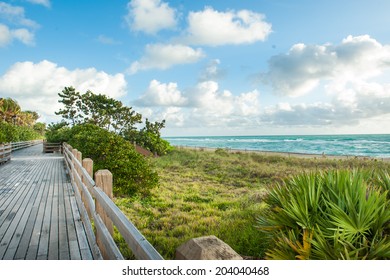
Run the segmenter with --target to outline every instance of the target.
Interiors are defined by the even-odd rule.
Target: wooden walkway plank
[[[58,177],[59,182],[58,180],[60,186],[64,186],[59,188],[59,209],[58,207],[59,215],[59,250],[60,248],[59,255],[59,259],[63,260],[68,259],[70,259],[70,253],[68,235],[68,222],[66,213],[65,208],[65,189],[66,187],[63,180],[63,173],[65,172],[61,172]],[[59,168],[63,168],[63,163],[61,167],[60,165]]]
[[[64,169],[64,161],[62,155],[56,154],[42,154],[42,144],[18,151],[12,154],[12,159],[8,163],[0,165],[0,259],[94,259],[91,250],[96,244],[89,244],[80,215],[73,188]]]
[[[26,227],[21,238],[21,242],[20,243],[17,251],[14,257],[14,259],[25,259],[29,248],[29,245],[33,237],[34,229],[36,223],[38,219],[39,207],[41,203],[45,202],[41,200],[44,198],[45,191],[47,190],[47,184],[43,183],[45,182],[45,175],[43,171],[43,176],[42,180],[43,184],[40,186],[38,194],[36,198],[33,206],[31,210],[30,215],[27,222]]]
[[[7,251],[3,258],[4,259],[14,259],[16,252],[21,241],[24,233],[26,229],[29,225],[29,218],[31,215],[32,210],[39,191],[38,179],[42,174],[41,172],[37,173],[37,177],[35,179],[32,183],[30,187],[33,191],[30,197],[25,197],[22,205],[20,206],[24,208],[23,213],[20,218],[20,219],[15,221],[15,225],[17,222],[17,226],[13,233],[12,239],[8,245]],[[9,230],[13,230],[10,227]],[[23,211],[18,211],[21,212]]]
[[[38,169],[38,167],[31,166],[27,167],[25,165],[25,171],[23,172],[19,171],[20,177],[17,177],[12,179],[12,176],[7,182],[5,185],[1,185],[1,189],[4,190],[1,194],[2,200],[0,206],[0,210],[3,215],[2,214],[3,217],[0,216],[0,225],[1,225],[5,218],[6,210],[9,210],[8,213],[11,212],[12,208],[8,208],[8,205],[13,204],[16,198],[17,199],[18,198],[20,193],[24,192],[26,190],[25,188],[21,188],[20,185],[26,184],[30,181],[31,177],[25,175],[27,175],[28,168],[31,168],[31,172],[36,172]]]
[[[38,211],[31,237],[28,247],[25,259],[32,260],[37,258],[39,242],[42,234],[42,230],[43,220],[45,212],[50,186],[50,178],[52,175],[49,170],[46,170],[45,175],[43,179],[41,188],[43,189],[42,197],[38,207]]]
[[[51,176],[50,177],[48,193],[44,212],[43,217],[42,225],[38,247],[38,250],[37,259],[48,259],[49,245],[49,239],[51,220],[51,215],[53,200],[53,194],[54,190],[53,185],[53,181],[52,177],[55,176],[55,171],[54,169],[50,169]]]
[[[48,260],[55,260],[59,258],[59,240],[58,236],[59,228],[58,205],[59,205],[58,174],[59,169],[56,164],[53,168],[54,170],[54,175],[52,178],[52,183],[51,185],[53,189],[52,196],[52,206],[51,211],[50,224],[48,225],[50,229],[49,234],[49,243]]]
[[[67,232],[69,245],[70,255],[70,259],[75,260],[81,260],[81,253],[79,249],[79,245],[77,237],[76,229],[74,221],[73,213],[71,204],[71,200],[74,195],[72,187],[68,182],[66,185],[65,183],[65,194],[66,194],[65,198],[66,216],[68,217],[69,221],[67,224]]]
[[[20,231],[23,230],[28,217],[28,212],[31,204],[31,200],[33,199],[37,192],[38,188],[36,187],[37,183],[37,177],[40,175],[37,172],[29,181],[27,185],[26,192],[19,193],[17,194],[21,194],[17,199],[16,203],[12,207],[8,207],[12,210],[7,216],[5,220],[2,224],[0,231],[1,242],[0,247],[0,258],[8,259],[13,258],[12,252],[16,247],[21,235]],[[6,255],[6,251],[11,245],[11,251]]]

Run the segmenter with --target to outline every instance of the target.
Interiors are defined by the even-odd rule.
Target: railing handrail
[[[13,151],[20,149],[29,147],[37,144],[42,143],[42,140],[31,140],[29,141],[11,142],[12,150]]]
[[[11,155],[12,151],[18,150],[20,149],[29,147],[37,144],[42,142],[42,140],[32,140],[30,141],[11,142],[9,143],[0,143],[0,163],[9,161],[11,159]]]
[[[93,219],[96,230],[96,236],[89,234],[88,239],[93,242],[96,242],[104,257],[110,259],[124,259],[112,237],[112,233],[105,223],[106,216],[118,230],[137,259],[156,260],[162,260],[163,258],[115,204],[111,199],[93,179],[90,174],[83,166],[81,162],[81,153],[74,149],[69,144],[63,143],[63,151],[66,164],[76,194],[77,202],[81,204],[85,211],[81,211],[81,216],[87,227],[91,226],[91,219]],[[104,210],[104,215],[97,209],[97,205]],[[79,153],[79,156],[74,155]]]
[[[0,144],[0,163],[4,162],[8,162],[6,161],[10,160],[11,156],[12,149],[11,144]]]

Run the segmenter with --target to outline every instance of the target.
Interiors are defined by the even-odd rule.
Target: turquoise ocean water
[[[280,152],[303,153],[313,154],[340,155],[365,156],[384,158],[390,158],[390,134],[383,134],[381,135],[313,135],[291,136],[235,136],[183,137],[165,137],[165,139],[175,146],[205,147],[212,148],[225,148],[245,150],[270,151]]]

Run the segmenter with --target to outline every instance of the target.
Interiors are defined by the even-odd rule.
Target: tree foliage
[[[170,146],[168,142],[162,139],[160,131],[165,127],[165,120],[153,123],[146,119],[144,128],[137,130],[137,126],[142,123],[142,115],[136,112],[130,107],[125,106],[122,102],[106,96],[102,94],[95,94],[91,91],[81,94],[72,87],[65,87],[63,91],[59,94],[60,99],[59,102],[63,104],[63,108],[55,113],[62,116],[64,122],[57,128],[62,130],[55,133],[56,127],[50,127],[47,135],[48,139],[59,140],[62,136],[59,135],[64,132],[64,125],[69,124],[73,126],[80,124],[92,124],[110,131],[112,131],[129,141],[137,144],[149,150],[154,153],[161,155],[170,150]]]
[[[0,118],[5,122],[9,123],[13,123],[17,116],[21,112],[21,108],[17,101],[11,98],[0,98]]]
[[[45,132],[45,124],[41,123],[36,123],[39,117],[38,113],[33,111],[23,111],[17,101],[11,98],[0,98],[0,142],[13,142],[33,140],[42,138]]]
[[[130,140],[128,141],[134,142],[156,154],[161,155],[165,154],[172,149],[171,148],[170,144],[165,140],[161,138],[161,132],[160,134],[161,129],[165,127],[165,119],[161,122],[157,121],[153,123],[146,119],[145,123],[145,127],[140,130],[139,132],[131,130],[132,131],[125,131],[124,134],[125,139]]]
[[[72,87],[66,87],[59,95],[62,98],[58,101],[63,104],[64,108],[60,109],[56,114],[61,115],[63,119],[73,125],[87,123],[93,124],[102,128],[113,131],[119,134],[126,130],[135,130],[135,125],[141,122],[141,115],[137,113],[130,107],[124,106],[122,102],[114,99],[102,94],[95,94],[88,90],[85,94],[81,94]]]

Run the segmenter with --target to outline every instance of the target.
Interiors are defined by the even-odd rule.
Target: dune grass
[[[166,259],[174,259],[176,248],[191,238],[209,235],[214,235],[230,245],[233,249],[246,258],[255,259],[262,259],[269,244],[268,236],[257,229],[256,220],[260,214],[264,212],[268,206],[265,201],[268,190],[289,177],[307,172],[359,168],[363,170],[382,169],[390,170],[390,163],[374,160],[351,159],[347,160],[304,159],[275,156],[269,156],[253,153],[231,153],[222,149],[211,151],[180,150],[176,149],[163,157],[152,159],[155,170],[159,173],[160,181],[159,186],[153,190],[149,197],[126,197],[116,198],[116,203],[149,241]],[[129,253],[126,257],[132,258]]]

